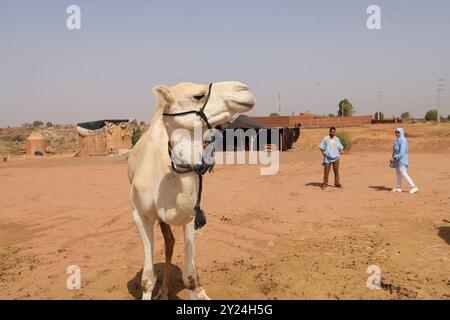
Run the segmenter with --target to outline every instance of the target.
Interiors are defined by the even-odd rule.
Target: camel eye
[[[201,101],[205,96],[204,94],[199,94],[192,97],[197,101]]]

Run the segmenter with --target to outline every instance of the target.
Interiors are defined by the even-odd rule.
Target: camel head
[[[162,85],[154,88],[154,92],[159,102],[163,107],[163,112],[172,114],[190,111],[196,111],[200,110],[208,99],[204,112],[208,120],[212,127],[222,124],[231,120],[236,113],[242,113],[251,110],[255,104],[255,100],[253,95],[245,84],[236,81],[214,82],[208,95],[209,84],[181,83],[170,87]],[[181,116],[170,116],[164,117],[164,123],[169,132],[170,131],[180,128],[191,130],[200,123],[204,126],[205,124],[196,113]]]

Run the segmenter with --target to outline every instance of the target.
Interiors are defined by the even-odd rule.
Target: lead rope
[[[202,185],[203,175],[199,174],[198,174],[199,180],[199,189],[198,191],[196,204],[194,208],[195,212],[194,226],[195,230],[201,229],[205,224],[206,226],[206,217],[204,212],[200,207],[201,203],[202,189]]]
[[[198,165],[184,164],[183,163],[175,165],[173,161],[172,154],[172,149],[169,140],[168,145],[169,154],[171,161],[171,166],[173,170],[179,174],[185,174],[190,172],[194,172],[198,175],[199,181],[199,189],[197,195],[196,203],[194,209],[195,212],[194,225],[195,230],[201,229],[202,227],[206,225],[206,216],[204,212],[201,208],[201,202],[203,183],[203,175],[207,172],[211,172],[215,164],[210,165],[204,162],[203,156],[202,159],[202,164]],[[204,147],[204,148],[215,141],[211,139]],[[179,170],[177,166],[184,170],[183,171]]]

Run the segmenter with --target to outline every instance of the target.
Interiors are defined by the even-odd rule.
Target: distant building
[[[323,117],[307,113],[302,113],[297,116],[262,117],[253,117],[252,119],[265,127],[272,128],[290,128],[298,126],[305,128],[324,128],[332,126],[341,127],[345,127],[358,126],[372,123],[372,115],[364,116],[338,117]]]
[[[35,130],[26,140],[26,153],[29,155],[35,155],[36,152],[41,152],[39,153],[45,154],[46,152],[46,141],[44,136],[40,133],[36,131]]]

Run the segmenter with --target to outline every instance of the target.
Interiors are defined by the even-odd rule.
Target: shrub
[[[281,115],[277,113],[272,113],[268,116],[273,117],[278,117]]]
[[[132,144],[133,146],[137,143],[140,138],[142,134],[141,130],[139,126],[135,126],[133,130],[132,140]]]
[[[405,112],[401,114],[401,118],[404,120],[409,120],[410,118],[410,114],[409,112]]]
[[[342,146],[343,144],[344,150],[345,151],[350,151],[352,147],[352,141],[350,135],[344,132],[339,132],[335,135],[340,139]]]
[[[437,110],[429,110],[426,114],[425,116],[425,120],[428,121],[437,121]]]
[[[50,128],[48,127],[53,127],[53,126],[52,122],[48,122],[46,123],[46,127]]]

